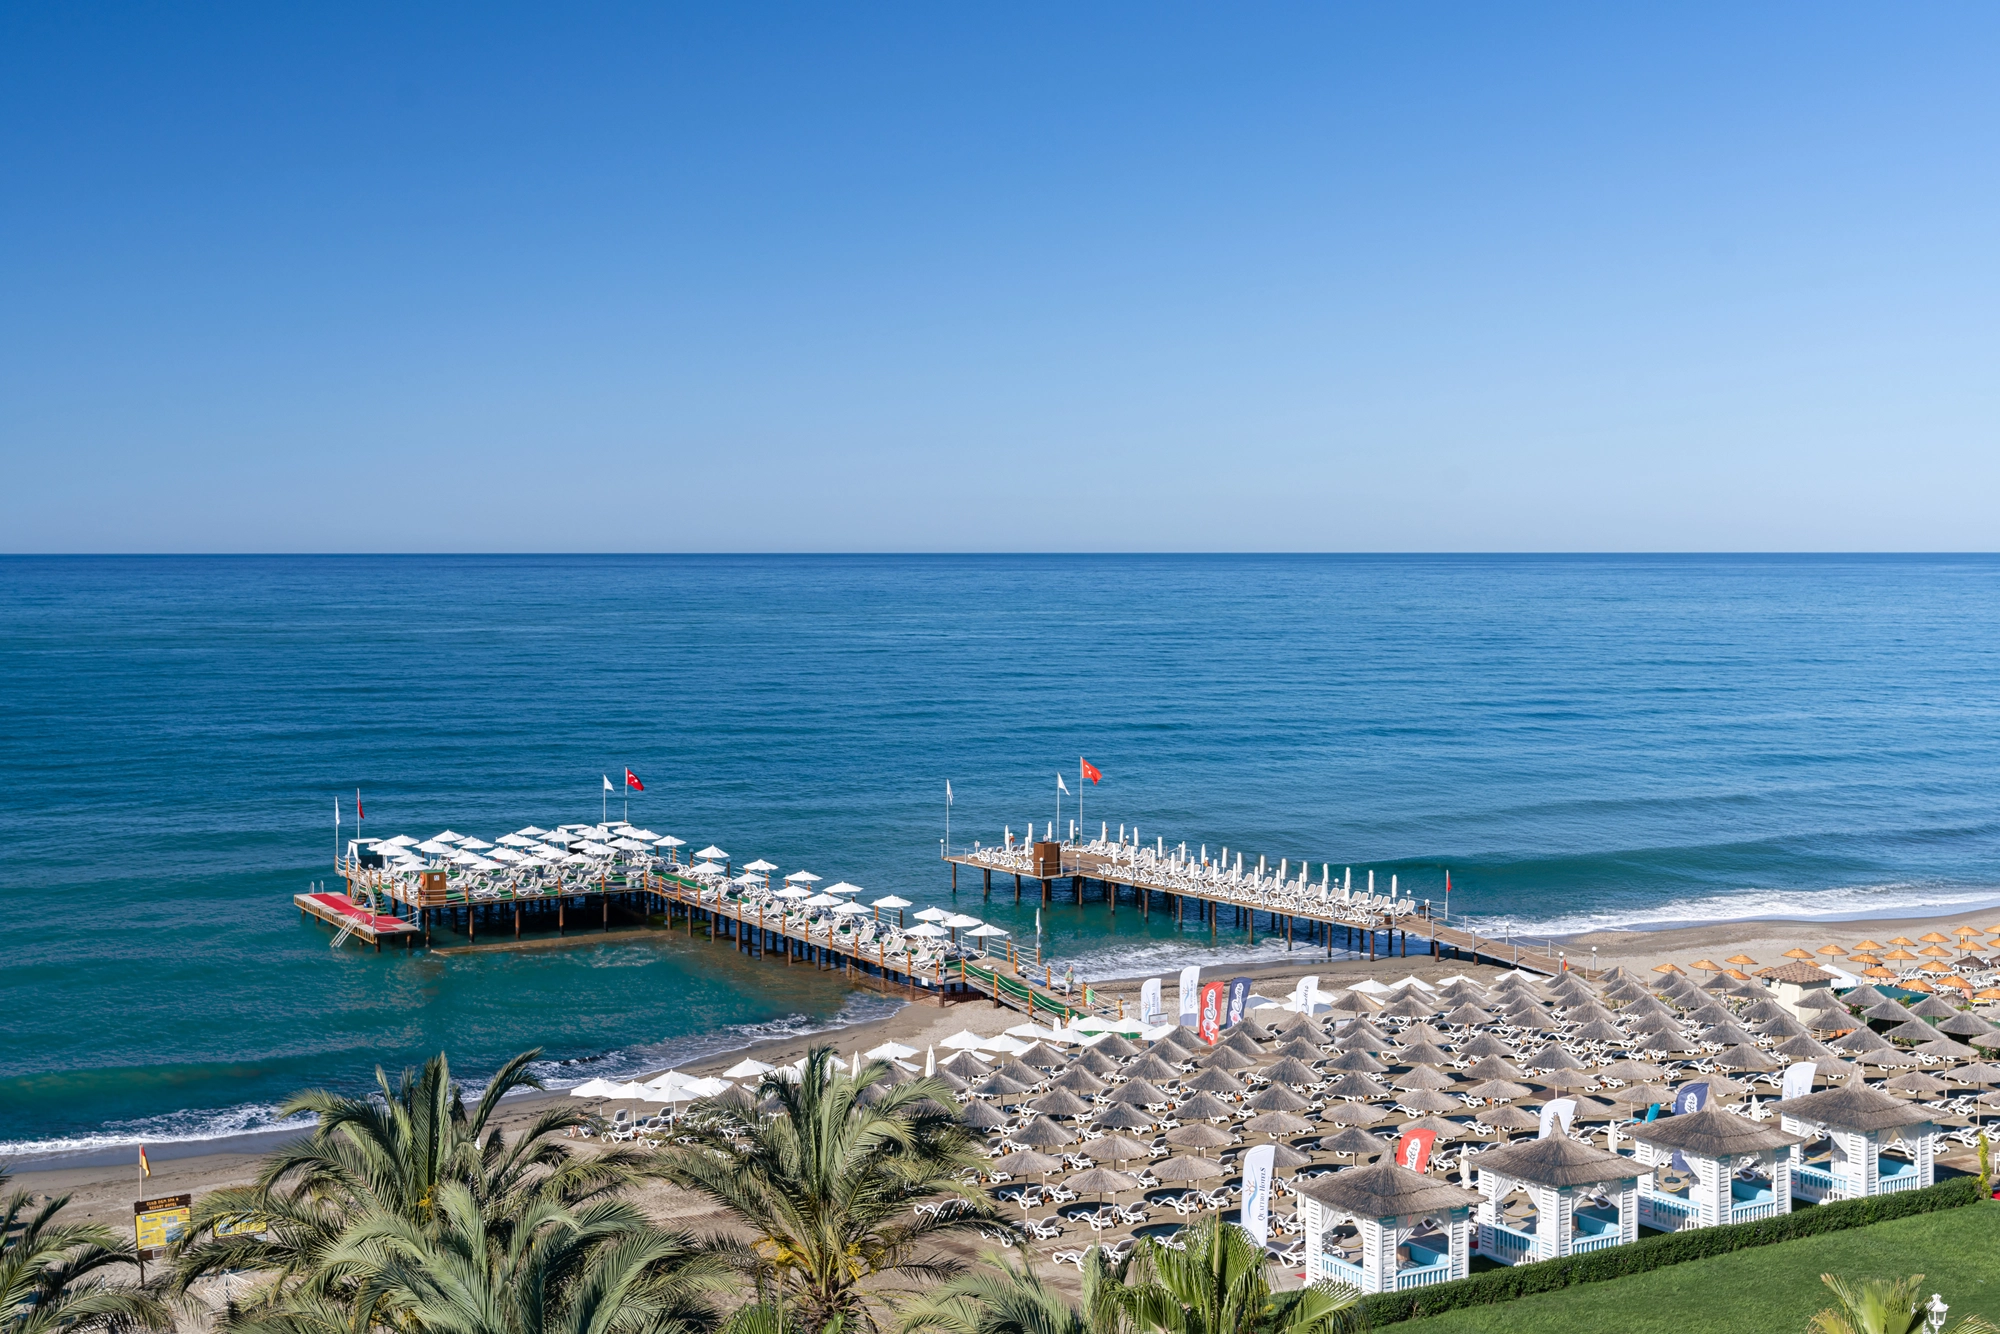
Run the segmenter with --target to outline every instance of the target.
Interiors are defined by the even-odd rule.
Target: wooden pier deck
[[[1172,913],[1179,923],[1207,921],[1211,941],[1219,939],[1224,928],[1254,944],[1263,937],[1283,936],[1288,947],[1323,948],[1329,958],[1336,947],[1369,959],[1410,956],[1413,935],[1419,953],[1428,957],[1523,969],[1553,975],[1567,967],[1588,978],[1597,971],[1569,961],[1560,943],[1541,939],[1487,937],[1442,921],[1426,902],[1395,916],[1333,899],[1269,906],[1232,895],[1226,887],[1241,882],[1220,882],[1211,890],[1154,870],[1155,863],[1133,862],[1063,843],[1057,862],[1021,851],[1006,854],[1006,864],[994,865],[992,848],[973,853],[944,853],[941,859],[951,866],[951,889],[958,893],[960,867],[979,872],[982,897],[991,898],[995,876],[1012,878],[1016,903],[1032,881],[1045,904],[1057,902],[1058,885],[1066,886],[1070,900],[1081,905],[1094,882],[1097,897],[1115,914],[1122,896],[1146,916],[1157,910]],[[1054,844],[1034,845],[1053,852]]]
[[[334,926],[341,936],[358,939],[379,951],[384,938],[410,940],[420,933],[417,927],[397,916],[372,912],[365,903],[355,903],[336,893],[301,893],[293,895],[295,904],[303,914]]]

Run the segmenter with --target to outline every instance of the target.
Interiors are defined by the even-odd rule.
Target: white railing
[[[1580,1254],[1607,1249],[1620,1244],[1620,1234],[1616,1230],[1588,1236],[1572,1234],[1570,1249],[1572,1254]]]
[[[1500,1224],[1480,1223],[1477,1234],[1477,1248],[1483,1254],[1501,1263],[1509,1265],[1519,1263],[1533,1251],[1533,1238],[1527,1234]]]
[[[1319,1257],[1321,1275],[1365,1292],[1363,1267],[1348,1262],[1329,1252],[1322,1252]]]
[[[1878,1173],[1877,1194],[1895,1193],[1919,1188],[1920,1183],[1920,1173],[1913,1168],[1910,1170],[1893,1174]]]
[[[1698,1210],[1692,1202],[1672,1196],[1641,1192],[1638,1202],[1638,1221],[1659,1230],[1672,1232],[1698,1225]]]
[[[1731,1206],[1731,1221],[1739,1223],[1759,1220],[1777,1215],[1778,1206],[1775,1200]]]
[[[1451,1265],[1448,1256],[1432,1265],[1399,1269],[1395,1275],[1394,1290],[1402,1290],[1449,1281]]]

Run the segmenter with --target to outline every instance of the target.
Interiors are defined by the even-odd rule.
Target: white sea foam
[[[2000,906],[2000,889],[1959,886],[1929,886],[1901,883],[1841,887],[1815,891],[1750,889],[1714,895],[1671,900],[1654,906],[1585,909],[1545,916],[1511,918],[1500,914],[1474,915],[1461,919],[1485,934],[1509,930],[1518,935],[1568,935],[1600,930],[1660,930],[1692,926],[1761,920],[1834,921],[1936,916]]]
[[[682,1065],[758,1043],[834,1031],[892,1015],[908,1002],[871,993],[854,993],[834,1016],[821,1019],[799,1013],[770,1021],[727,1026],[706,1033],[608,1052],[598,1056],[535,1063],[532,1069],[547,1088],[560,1090],[600,1077],[622,1080]],[[71,1136],[0,1143],[0,1160],[65,1156],[117,1149],[223,1140],[263,1132],[310,1129],[314,1122],[309,1115],[280,1120],[273,1105],[246,1104],[226,1109],[183,1110],[159,1116],[109,1123],[93,1132]],[[482,1095],[486,1082],[467,1080],[464,1087],[468,1102]]]

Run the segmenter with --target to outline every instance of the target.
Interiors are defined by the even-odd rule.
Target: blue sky
[[[309,6],[9,6],[0,15],[0,547],[9,550],[1991,550],[1998,546],[1999,11],[1973,6],[578,6]]]

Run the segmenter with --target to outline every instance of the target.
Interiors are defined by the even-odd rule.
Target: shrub
[[[1922,1189],[1822,1205],[1753,1222],[1687,1230],[1590,1253],[1504,1268],[1451,1282],[1399,1292],[1372,1294],[1363,1299],[1363,1313],[1370,1327],[1592,1283],[1625,1277],[1696,1259],[1972,1204],[1986,1198],[1978,1177],[1967,1176]]]

